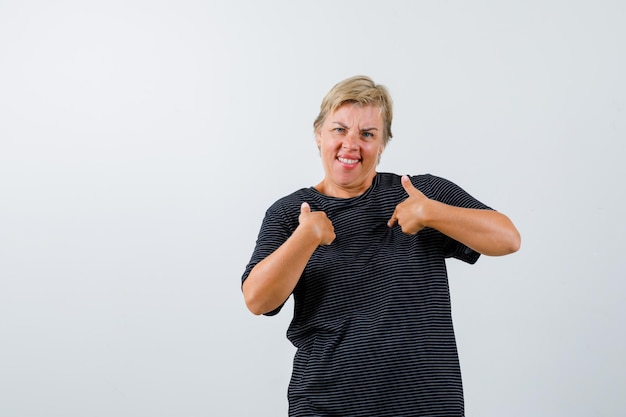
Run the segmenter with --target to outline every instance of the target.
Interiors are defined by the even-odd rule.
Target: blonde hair
[[[375,84],[371,78],[362,75],[358,75],[346,79],[336,84],[327,94],[322,101],[319,114],[315,120],[313,126],[316,133],[320,130],[327,116],[335,111],[344,104],[349,103],[355,103],[359,105],[373,105],[377,106],[383,119],[384,128],[383,131],[383,143],[385,147],[392,137],[391,127],[393,115],[393,105],[391,97],[386,87],[379,84]]]

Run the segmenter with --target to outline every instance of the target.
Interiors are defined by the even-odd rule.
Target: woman
[[[509,254],[520,249],[520,235],[508,217],[489,208],[449,181],[431,175],[403,176],[375,171],[382,153],[391,138],[392,101],[386,88],[363,76],[356,76],[336,84],[323,100],[314,128],[325,176],[317,186],[301,189],[280,199],[267,210],[252,257],[242,277],[242,290],[247,307],[255,314],[276,315],[290,295],[294,295],[294,316],[286,335],[297,349],[288,394],[290,416],[463,416],[464,408],[460,370],[452,323],[445,259],[452,257],[474,264],[481,254],[496,256]]]

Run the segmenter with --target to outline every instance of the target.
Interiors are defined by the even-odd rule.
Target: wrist
[[[438,215],[440,215],[443,208],[443,204],[435,200],[427,199],[423,203],[420,208],[419,218],[422,219],[421,222],[424,227],[433,227],[437,220]]]

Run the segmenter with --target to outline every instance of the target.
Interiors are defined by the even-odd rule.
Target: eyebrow
[[[337,121],[333,121],[332,123],[336,124],[344,128],[348,128],[349,127],[341,122]],[[374,127],[370,127],[362,129],[359,131],[369,131],[373,130],[378,131],[378,128]]]

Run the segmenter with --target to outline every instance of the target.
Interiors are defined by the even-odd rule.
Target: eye
[[[364,132],[362,132],[362,136],[366,138],[373,138],[374,136],[374,134],[370,132],[366,131]]]
[[[342,127],[337,127],[333,129],[334,132],[339,133],[345,133],[345,131],[346,129]]]

